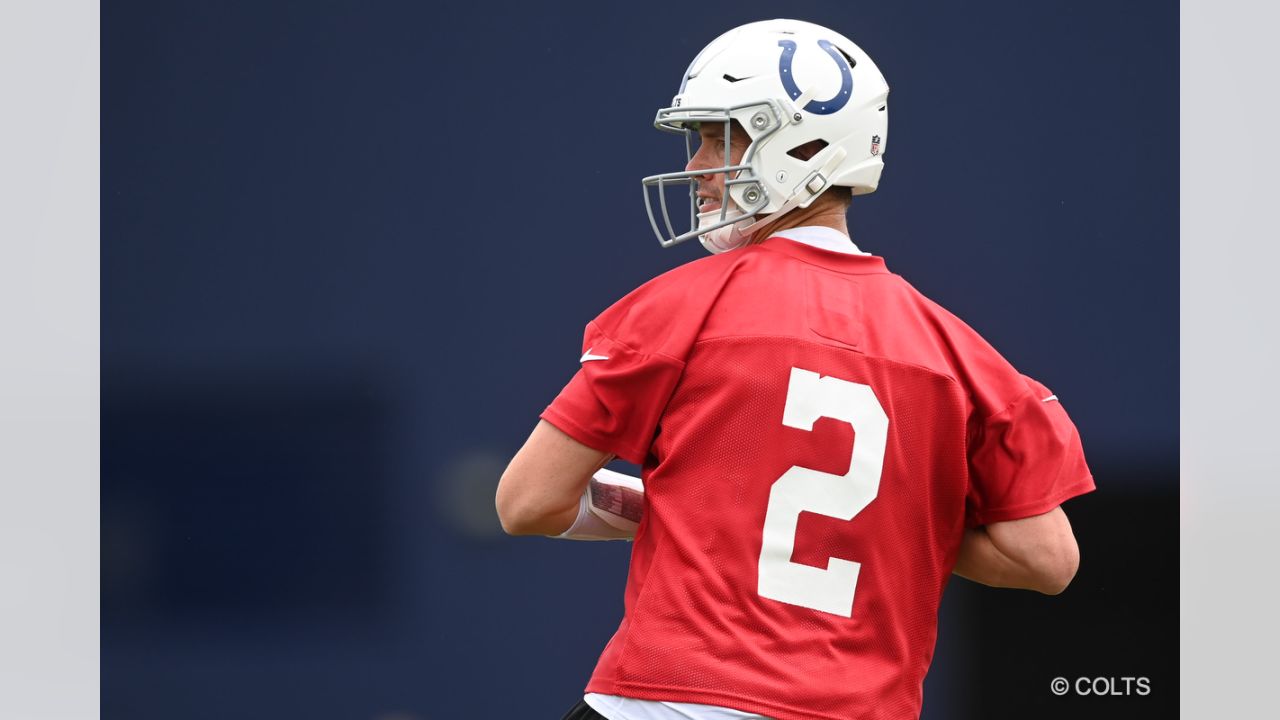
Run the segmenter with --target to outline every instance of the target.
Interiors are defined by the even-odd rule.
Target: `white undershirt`
[[[718,706],[690,703],[642,700],[613,695],[587,693],[584,698],[587,704],[610,720],[771,720],[763,716]]]
[[[805,226],[781,230],[773,233],[772,236],[778,236],[825,250],[848,254],[867,255],[871,254],[862,251],[853,243],[850,237],[833,228],[822,226]]]
[[[584,696],[585,703],[610,720],[771,720],[765,716],[713,705],[690,703],[644,700],[608,694],[589,693]],[[848,236],[832,228],[821,226],[806,226],[777,231],[773,235],[821,249],[845,254],[868,255],[857,247]]]

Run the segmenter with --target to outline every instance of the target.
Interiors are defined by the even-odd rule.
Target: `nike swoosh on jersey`
[[[1058,397],[1054,394],[1042,399],[1042,402],[1047,402],[1054,401],[1058,400]]]
[[[593,348],[589,348],[580,359],[580,363],[583,363],[594,360],[608,360],[610,356],[596,355],[591,354]]]

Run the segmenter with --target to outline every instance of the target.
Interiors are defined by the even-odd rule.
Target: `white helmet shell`
[[[870,57],[845,36],[812,23],[795,20],[770,20],[743,25],[719,36],[701,51],[688,68],[672,105],[659,111],[654,123],[658,129],[685,134],[690,158],[698,125],[704,122],[723,122],[727,133],[734,120],[750,135],[751,144],[738,164],[717,169],[667,173],[643,179],[651,223],[664,248],[699,235],[710,251],[717,252],[741,245],[750,237],[751,219],[806,206],[833,185],[849,187],[855,195],[873,192],[879,183],[887,141],[887,83]],[[729,199],[718,212],[696,215],[696,177],[724,172]],[[689,183],[692,230],[678,235],[671,223],[662,192],[668,184]],[[821,151],[805,160],[788,152],[816,140],[826,144]],[[652,188],[657,188],[662,204],[657,209],[649,199]],[[658,210],[666,228],[659,227]]]

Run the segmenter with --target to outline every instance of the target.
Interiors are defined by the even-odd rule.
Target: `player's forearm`
[[[995,523],[965,532],[954,572],[971,580],[996,587],[1025,588],[1052,595],[1062,592],[1074,577],[1079,565],[1079,551],[1069,521],[1059,506],[1040,515]]]
[[[593,474],[611,459],[612,455],[583,445],[543,419],[535,427],[529,438],[507,467],[499,481],[495,497],[496,510],[505,531],[513,535],[558,535],[570,527],[577,515],[581,496]]]
[[[497,514],[505,532],[512,535],[559,535],[571,526],[578,513],[580,490],[577,495],[571,495],[560,487],[560,483],[549,481],[539,474],[521,474],[519,465],[514,462],[500,480],[495,500]]]
[[[953,573],[981,584],[994,587],[1031,589],[1031,578],[1026,569],[1002,553],[992,542],[985,528],[966,529]]]
[[[633,540],[643,513],[645,498],[641,479],[602,468],[594,473],[585,490],[572,504],[554,495],[519,494],[499,491],[497,499],[498,513],[505,531],[513,535],[541,535],[573,540]]]
[[[1043,566],[1004,552],[995,544],[985,528],[978,528],[965,531],[954,573],[968,579],[991,587],[1033,590],[1051,595],[1060,593],[1067,585],[1057,573],[1046,572]]]
[[[504,529],[509,535],[532,535],[557,536],[563,533],[571,527],[578,515],[578,503],[561,509],[542,509],[536,514],[532,513],[500,515]]]

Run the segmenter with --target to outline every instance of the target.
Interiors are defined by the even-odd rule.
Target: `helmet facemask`
[[[697,236],[708,251],[716,253],[732,250],[746,243],[750,236],[745,230],[755,223],[756,216],[771,203],[766,184],[760,181],[754,166],[757,148],[782,126],[779,110],[773,102],[763,101],[725,108],[694,108],[670,107],[659,111],[654,124],[659,130],[684,135],[687,167],[693,158],[695,137],[702,123],[718,123],[724,126],[724,163],[721,167],[665,173],[644,178],[645,202],[652,228],[663,247],[670,247]],[[724,186],[719,209],[699,214],[697,193],[700,177],[724,175]],[[688,185],[689,229],[679,233],[672,221],[667,200],[668,189],[680,185]],[[732,127],[736,119],[743,128],[749,126],[757,130],[758,134],[747,133],[751,141],[739,162],[731,163]],[[651,190],[657,190],[658,202],[654,205]]]

